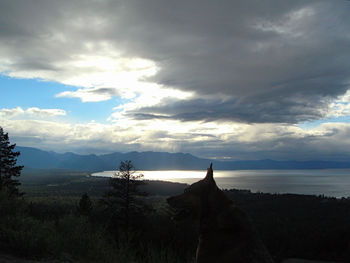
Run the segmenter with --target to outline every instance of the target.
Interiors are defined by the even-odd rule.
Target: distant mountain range
[[[118,169],[120,162],[126,160],[131,160],[138,171],[139,170],[205,170],[213,160],[215,170],[219,170],[278,169],[315,169],[338,168],[350,168],[350,162],[318,161],[288,161],[260,160],[234,161],[221,161],[198,158],[190,154],[186,153],[150,152],[135,152],[121,153],[117,152],[109,154],[97,155],[93,154],[87,155],[80,155],[69,152],[62,154],[51,151],[44,151],[36,148],[16,146],[16,151],[20,151],[21,155],[18,158],[18,164],[23,165],[28,168],[51,169],[65,169],[94,172]]]

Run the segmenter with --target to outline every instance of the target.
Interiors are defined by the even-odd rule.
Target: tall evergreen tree
[[[20,152],[15,152],[14,149],[17,144],[10,144],[8,133],[4,133],[3,129],[4,128],[0,127],[0,191],[4,191],[11,197],[19,196],[23,194],[19,192],[18,187],[20,184],[17,178],[20,176],[23,166],[16,165],[17,161],[17,158],[20,154]]]
[[[91,212],[93,207],[92,208],[92,203],[90,198],[87,193],[84,193],[81,198],[79,202],[79,204],[78,211],[80,215],[84,215],[86,216],[90,215]]]
[[[114,215],[113,217],[114,223],[120,224],[123,228],[127,234],[129,228],[137,217],[141,216],[146,209],[146,205],[137,197],[139,197],[147,194],[140,191],[138,187],[145,183],[140,180],[144,176],[141,174],[136,174],[133,164],[129,159],[120,163],[119,169],[110,180],[110,184],[111,188],[108,192],[106,192],[102,200],[103,203],[108,206]]]

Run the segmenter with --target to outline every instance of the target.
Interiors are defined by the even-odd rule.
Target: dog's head
[[[217,188],[217,187],[213,177],[213,173],[212,164],[211,164],[207,171],[206,177],[198,182],[194,183],[185,189],[183,194],[176,196],[171,197],[167,199],[169,205],[176,210],[176,214],[174,218],[177,220],[180,220],[189,217],[195,218],[199,218],[204,209],[208,202],[207,201],[209,193]]]

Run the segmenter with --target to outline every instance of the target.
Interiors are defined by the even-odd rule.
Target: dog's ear
[[[212,163],[211,163],[209,168],[207,169],[207,173],[205,179],[210,180],[215,180],[213,178],[213,174]]]

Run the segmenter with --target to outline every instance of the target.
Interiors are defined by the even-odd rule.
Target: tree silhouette
[[[10,144],[8,133],[4,133],[3,129],[4,128],[0,127],[0,191],[6,192],[9,197],[13,197],[23,195],[19,192],[18,187],[20,185],[19,181],[15,178],[19,177],[24,166],[16,166],[17,158],[20,154],[20,152],[15,152],[14,149],[17,144]]]
[[[86,216],[90,215],[92,208],[92,204],[91,200],[88,195],[87,193],[84,193],[81,198],[79,202],[79,204],[78,211],[80,215],[84,215]]]
[[[145,193],[140,191],[139,186],[145,183],[139,179],[143,178],[143,174],[137,174],[131,161],[127,160],[120,163],[119,169],[110,180],[110,184],[111,188],[104,196],[102,200],[112,211],[114,220],[118,222],[123,228],[127,234],[130,226],[133,219],[142,214],[146,206],[143,203],[138,197],[146,195]]]

